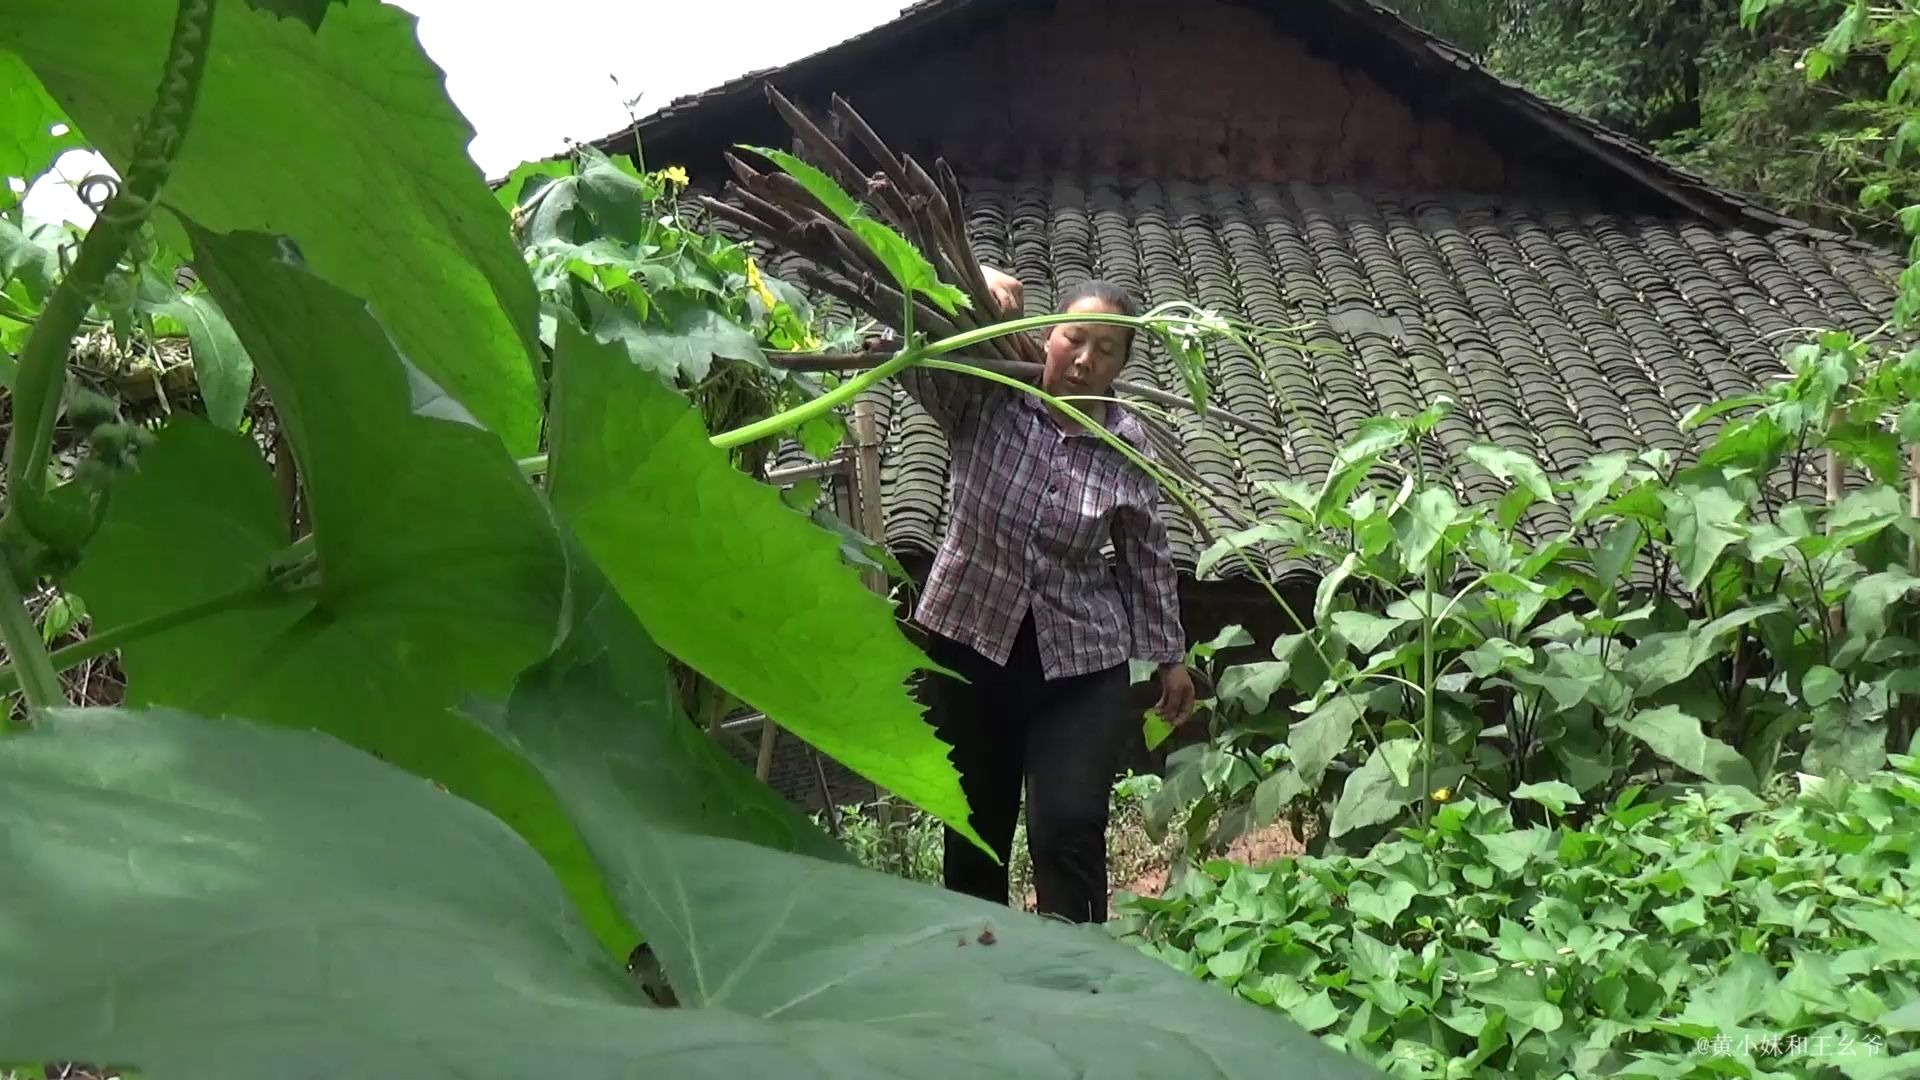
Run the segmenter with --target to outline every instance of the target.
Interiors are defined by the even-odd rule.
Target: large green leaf
[[[1890,615],[1896,610],[1895,605],[1920,585],[1920,578],[1897,569],[1868,575],[1856,582],[1849,590],[1845,605],[1846,627],[1849,637],[1873,641],[1885,634]]]
[[[740,840],[829,859],[850,860],[848,852],[801,815],[795,805],[756,778],[682,714],[672,696],[666,660],[619,597],[583,555],[574,562],[571,591],[573,623],[559,650],[520,677],[504,707],[483,701],[469,702],[465,709],[537,765],[555,791],[596,794],[598,798],[575,798],[567,805],[587,835],[616,835],[637,819],[653,827]]]
[[[1688,588],[1697,590],[1705,580],[1722,553],[1742,536],[1739,522],[1746,512],[1745,502],[1719,486],[1689,486],[1662,494],[1666,524],[1674,543],[1676,564]]]
[[[51,133],[67,119],[32,71],[15,55],[0,50],[0,209],[10,208],[20,199],[7,182],[8,178],[17,178],[30,183],[46,170],[63,151],[83,145],[78,133],[69,128],[59,135]]]
[[[682,375],[695,382],[707,378],[715,356],[765,364],[765,358],[752,332],[705,304],[664,296],[655,301],[667,322],[666,326],[643,322],[629,305],[589,292],[588,305],[592,315],[591,331],[598,342],[620,344],[634,363],[671,377]]]
[[[1409,752],[1409,745],[1418,750],[1412,740],[1392,740],[1377,747],[1362,765],[1349,775],[1341,797],[1332,814],[1328,835],[1337,838],[1353,831],[1390,820],[1419,796],[1405,784],[1396,779],[1394,759]]]
[[[35,308],[41,305],[52,292],[61,275],[59,254],[56,249],[42,239],[50,240],[51,226],[40,226],[31,236],[6,219],[0,217],[0,287],[12,286],[20,291]]]
[[[565,600],[567,565],[550,517],[501,445],[398,357],[382,328],[359,302],[279,258],[270,240],[195,234],[199,266],[267,383],[301,466],[315,531],[318,579],[262,593],[256,601],[130,644],[123,651],[130,700],[325,730],[491,809],[553,860],[611,944],[623,936],[571,827],[526,762],[449,709],[470,694],[504,696],[517,675],[552,650]],[[168,426],[136,472],[116,484],[108,515],[72,583],[103,628],[151,618],[261,583],[290,541],[272,476],[249,439],[181,417]]]
[[[1430,560],[1447,531],[1460,517],[1460,508],[1452,493],[1444,488],[1431,487],[1420,490],[1394,518],[1395,532],[1400,544],[1400,554],[1404,567],[1410,575],[1418,576],[1426,571]]]
[[[1217,692],[1218,700],[1236,707],[1249,716],[1255,716],[1266,710],[1272,697],[1283,685],[1291,669],[1290,661],[1268,661],[1236,665],[1225,670],[1221,675]]]
[[[1496,444],[1480,443],[1469,447],[1466,452],[1467,457],[1487,470],[1498,479],[1512,482],[1542,502],[1554,502],[1554,496],[1551,483],[1543,468],[1531,457]]]
[[[1633,680],[1637,694],[1648,695],[1686,679],[1722,647],[1722,639],[1729,633],[1784,609],[1785,603],[1777,599],[1759,605],[1747,607],[1682,630],[1652,634],[1638,642],[1620,662],[1619,672]]]
[[[1673,706],[1666,706],[1611,721],[1621,730],[1639,740],[1660,757],[1692,773],[1714,782],[1755,789],[1760,785],[1751,764],[1729,745],[1704,733],[1698,719]]]
[[[1348,692],[1343,692],[1326,702],[1306,719],[1293,726],[1287,740],[1293,763],[1304,783],[1311,789],[1318,785],[1328,766],[1349,745],[1354,725],[1363,715],[1363,706],[1359,698]]]
[[[197,382],[210,419],[220,426],[237,430],[244,415],[253,377],[253,364],[219,307],[205,294],[184,294],[152,307],[153,312],[172,318],[186,327]]]
[[[195,116],[164,193],[165,203],[217,232],[262,231],[293,237],[317,274],[368,300],[410,361],[502,437],[516,455],[535,452],[539,419],[532,364],[537,352],[535,295],[499,207],[465,150],[474,132],[450,103],[440,73],[419,48],[409,12],[375,0],[355,0],[328,8],[319,29],[243,4],[220,4]],[[174,5],[132,0],[14,0],[0,23],[0,47],[18,52],[93,143],[124,173],[138,124],[151,105],[169,36]]]
[[[551,497],[581,541],[658,644],[792,732],[889,790],[965,831],[969,813],[946,749],[908,692],[907,681],[927,660],[901,633],[887,600],[867,590],[840,557],[838,540],[784,505],[776,491],[738,472],[725,452],[711,446],[697,412],[653,373],[631,364],[622,350],[597,343],[563,320],[556,357]]]
[[[0,743],[0,828],[13,858],[0,897],[0,1060],[102,1060],[128,1064],[155,1080],[252,1080],[298,1060],[305,1075],[508,1079],[550,1073],[585,1079],[637,1076],[733,1077],[1190,1075],[1267,1078],[1282,1054],[1290,1076],[1344,1080],[1378,1075],[1290,1025],[1102,935],[840,864],[619,822],[595,846],[636,871],[642,911],[684,1009],[656,1010],[599,950],[541,864],[512,834],[477,809],[326,737],[175,713],[60,712],[38,731]],[[616,785],[588,780],[589,799],[619,798]]]
[[[1514,1022],[1539,1031],[1550,1032],[1557,1030],[1565,1021],[1563,1011],[1549,1001],[1546,975],[1533,968],[1522,970],[1509,968],[1486,981],[1466,985],[1465,992],[1467,996],[1501,1010]]]
[[[1272,1077],[1275,1059],[1285,1060],[1288,1077],[1377,1077],[1373,1070],[1320,1043],[1286,1020],[1242,1002],[1217,987],[1204,986],[1092,927],[1072,927],[923,885],[798,856],[753,851],[733,842],[632,832],[635,852],[667,870],[648,895],[649,910],[635,914],[664,960],[683,1001],[781,1020],[800,1030],[829,1025],[846,1032],[852,1050],[884,1031],[901,1041],[902,1056],[888,1060],[874,1053],[875,1075],[946,1076],[1143,1076]]]

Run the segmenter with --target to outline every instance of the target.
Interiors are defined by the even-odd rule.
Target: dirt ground
[[[1122,892],[1140,896],[1158,896],[1167,886],[1176,848],[1171,840],[1156,846],[1136,821],[1117,820],[1109,838],[1109,899]],[[1249,866],[1258,866],[1276,859],[1303,853],[1305,848],[1287,823],[1281,822],[1251,832],[1232,842],[1223,856],[1227,860]],[[1035,910],[1036,900],[1031,888],[1024,888],[1022,906],[1029,911]]]

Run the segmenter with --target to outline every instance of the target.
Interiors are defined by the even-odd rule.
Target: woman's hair
[[[1139,313],[1138,305],[1131,293],[1121,285],[1102,279],[1088,279],[1066,290],[1059,298],[1058,313],[1064,313],[1082,301],[1095,300],[1119,314],[1136,317]],[[1129,353],[1134,340],[1135,330],[1128,326],[1126,342]]]

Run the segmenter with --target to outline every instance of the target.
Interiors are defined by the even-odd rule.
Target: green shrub
[[[1253,869],[1215,861],[1189,871],[1162,899],[1125,898],[1115,932],[1197,978],[1224,984],[1249,1000],[1282,1011],[1326,1040],[1399,1076],[1892,1077],[1920,1072],[1920,872],[1914,857],[1920,826],[1920,761],[1896,754],[1892,767],[1859,782],[1801,777],[1802,793],[1774,806],[1740,786],[1705,787],[1653,798],[1632,787],[1575,828],[1562,817],[1580,797],[1564,785],[1542,784],[1527,793],[1553,824],[1517,828],[1507,807],[1483,796],[1443,804],[1426,830],[1407,828],[1363,857],[1303,857]]]

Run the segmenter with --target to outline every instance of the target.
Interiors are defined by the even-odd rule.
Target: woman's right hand
[[[991,294],[999,308],[999,314],[1006,316],[1018,316],[1024,312],[1023,286],[1019,279],[983,264],[980,269]]]

